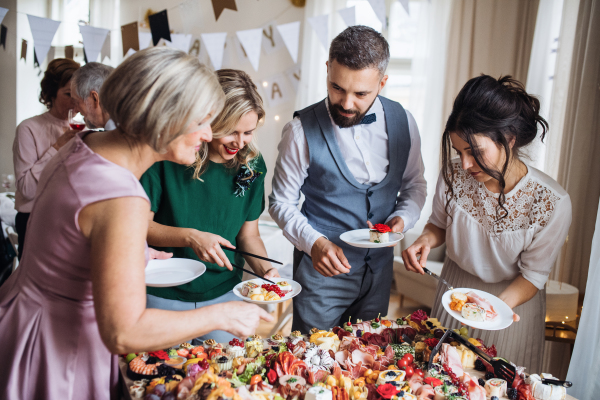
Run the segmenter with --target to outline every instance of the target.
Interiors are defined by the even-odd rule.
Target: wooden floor
[[[410,314],[420,308],[429,314],[431,310],[425,307],[423,307],[409,299],[405,299],[401,308],[400,303],[400,298],[399,294],[391,293],[388,313],[388,318],[395,319]],[[257,334],[263,337],[267,337],[276,323],[270,323],[262,322],[257,330]],[[290,322],[286,324],[280,333],[285,336],[290,334],[292,323],[290,319]],[[278,310],[272,313],[277,321],[278,315]],[[284,303],[286,307],[290,301]]]

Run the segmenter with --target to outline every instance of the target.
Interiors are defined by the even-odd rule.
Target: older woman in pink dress
[[[165,348],[219,329],[241,337],[252,334],[261,319],[272,320],[271,316],[256,306],[241,302],[232,302],[181,312],[147,309],[144,270],[148,258],[145,240],[148,229],[149,201],[138,179],[156,161],[167,160],[183,164],[192,164],[202,141],[211,141],[210,121],[223,107],[223,94],[215,75],[194,58],[174,49],[154,48],[136,53],[120,65],[104,84],[101,94],[102,104],[117,125],[117,129],[105,132],[82,132],[59,151],[48,164],[41,176],[25,242],[30,250],[24,256],[20,267],[0,289],[0,357],[3,367],[0,376],[0,398],[21,399],[102,399],[117,398],[118,367],[116,354]]]

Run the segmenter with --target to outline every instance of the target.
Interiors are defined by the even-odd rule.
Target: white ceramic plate
[[[279,300],[269,301],[260,301],[252,300],[248,297],[242,295],[241,291],[244,283],[247,282],[252,282],[258,285],[267,284],[269,283],[264,280],[259,278],[255,278],[248,281],[241,282],[234,287],[233,292],[238,297],[247,302],[257,304],[274,304],[286,301],[294,297],[300,293],[302,289],[301,285],[297,282],[290,279],[284,278],[270,278],[270,280],[276,282],[285,281],[289,283],[292,287],[292,291],[287,293],[283,298]]]
[[[195,260],[183,258],[171,258],[164,260],[150,260],[145,270],[145,281],[147,286],[154,287],[171,287],[181,285],[190,282],[203,274],[206,270],[206,266],[202,263]]]
[[[362,248],[382,248],[391,246],[397,243],[405,237],[402,233],[389,233],[389,242],[385,243],[378,243],[370,242],[370,236],[369,229],[358,229],[343,233],[340,237],[341,240],[352,246]]]
[[[452,317],[470,327],[485,330],[501,330],[510,326],[513,322],[513,311],[506,303],[497,297],[489,293],[480,290],[467,288],[457,288],[453,290],[455,291],[449,290],[445,292],[442,298],[442,303],[444,308]],[[468,320],[462,317],[461,313],[450,309],[451,296],[454,291],[465,293],[472,291],[489,302],[493,306],[494,310],[498,315],[494,320],[479,322]]]

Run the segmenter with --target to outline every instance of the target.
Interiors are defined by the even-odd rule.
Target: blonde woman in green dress
[[[188,310],[218,303],[237,300],[231,289],[242,280],[242,271],[232,269],[231,263],[244,266],[244,257],[224,250],[220,246],[232,247],[267,257],[267,253],[258,228],[258,219],[265,207],[264,190],[265,164],[256,144],[255,131],[265,118],[262,101],[256,86],[245,72],[229,69],[216,71],[226,97],[225,107],[212,123],[213,139],[210,143],[203,143],[198,152],[196,163],[190,167],[168,162],[155,163],[141,178],[141,182],[151,201],[151,219],[148,235],[148,244],[157,249],[173,253],[174,257],[195,259],[204,262],[207,267],[206,273],[190,283],[170,288],[147,288],[147,307],[172,310]],[[267,278],[279,277],[277,270],[268,262],[249,257],[245,259],[254,272]],[[214,339],[218,342],[227,342],[233,338],[231,334],[218,330],[197,339]]]

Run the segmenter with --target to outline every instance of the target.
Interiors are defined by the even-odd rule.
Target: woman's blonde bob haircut
[[[108,113],[120,132],[126,137],[137,143],[146,143],[158,152],[165,152],[169,143],[180,135],[187,133],[188,126],[193,122],[198,124],[211,114],[214,116],[220,112],[224,103],[224,94],[215,74],[195,58],[179,50],[163,47],[141,50],[129,57],[111,73],[102,86],[100,96],[101,105]]]
[[[258,128],[264,121],[265,113],[262,99],[258,92],[257,88],[248,74],[241,70],[229,69],[222,69],[217,71],[217,76],[225,96],[225,104],[222,111],[211,124],[213,135],[213,140],[225,137],[233,133],[241,118],[249,112],[255,112],[258,116]],[[249,163],[260,154],[255,135],[252,140],[231,160],[224,165],[235,170],[244,165],[250,169]],[[196,161],[194,165],[194,179],[199,179],[208,167],[207,160],[209,156],[209,148],[207,143],[203,143],[196,157]]]

